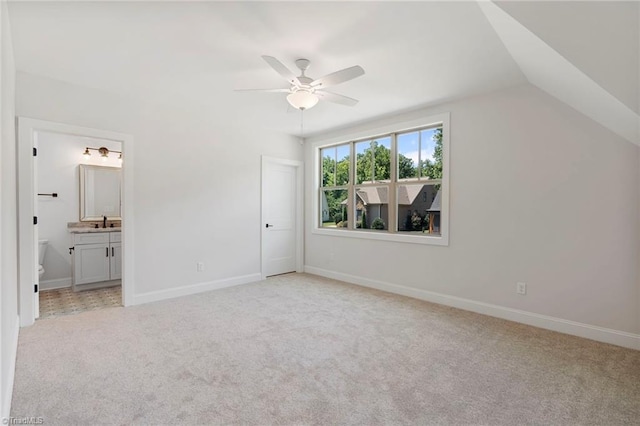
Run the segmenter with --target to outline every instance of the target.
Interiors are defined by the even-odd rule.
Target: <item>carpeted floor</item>
[[[189,424],[295,425],[470,424],[503,425],[564,425],[571,424],[616,425],[640,423],[640,351],[625,349],[304,274],[291,274],[247,285],[129,308],[112,308],[40,321],[20,333],[12,417],[41,416],[45,425],[134,424],[163,425]]]

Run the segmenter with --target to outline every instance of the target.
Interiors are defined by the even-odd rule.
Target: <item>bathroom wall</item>
[[[38,136],[37,181],[39,193],[57,193],[59,197],[38,196],[39,238],[49,240],[43,266],[45,271],[40,280],[41,290],[66,287],[70,287],[72,278],[71,257],[68,250],[71,245],[70,235],[67,230],[67,222],[79,222],[79,164],[86,164],[119,167],[120,163],[117,154],[110,154],[108,161],[103,161],[97,151],[91,151],[91,156],[88,161],[82,155],[86,146],[98,148],[104,146],[111,150],[121,151],[121,143],[76,136],[41,132]]]

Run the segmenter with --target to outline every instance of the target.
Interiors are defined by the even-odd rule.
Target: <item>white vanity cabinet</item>
[[[121,267],[122,263],[121,248],[121,232],[106,232],[83,233],[73,233],[73,291],[117,285],[121,284]]]
[[[122,277],[122,253],[121,232],[109,232],[110,238],[110,279],[113,280],[118,279],[119,281]]]

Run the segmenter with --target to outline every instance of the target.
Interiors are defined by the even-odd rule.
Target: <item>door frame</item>
[[[17,117],[18,153],[18,286],[20,327],[32,325],[35,319],[34,285],[38,268],[33,264],[37,248],[34,244],[34,228],[33,224],[34,208],[34,172],[33,151],[34,137],[37,132],[46,132],[111,140],[122,143],[123,160],[122,193],[122,302],[125,307],[133,304],[134,286],[134,243],[132,230],[134,225],[133,196],[133,170],[134,156],[133,137],[127,134],[23,117]]]
[[[267,156],[261,156],[261,221],[260,225],[261,233],[261,276],[263,280],[266,279],[265,265],[266,263],[265,237],[266,211],[266,196],[265,192],[266,172],[267,165],[283,165],[295,167],[296,171],[296,234],[295,238],[296,244],[296,272],[302,273],[304,269],[303,263],[304,255],[303,220],[304,214],[303,186],[304,166],[303,161],[276,158]]]

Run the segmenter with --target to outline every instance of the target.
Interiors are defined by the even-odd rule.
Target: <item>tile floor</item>
[[[40,307],[40,320],[45,319],[74,314],[87,311],[103,309],[105,308],[122,306],[121,290],[121,286],[112,287],[86,291],[74,292],[69,288],[42,291],[39,295]]]

